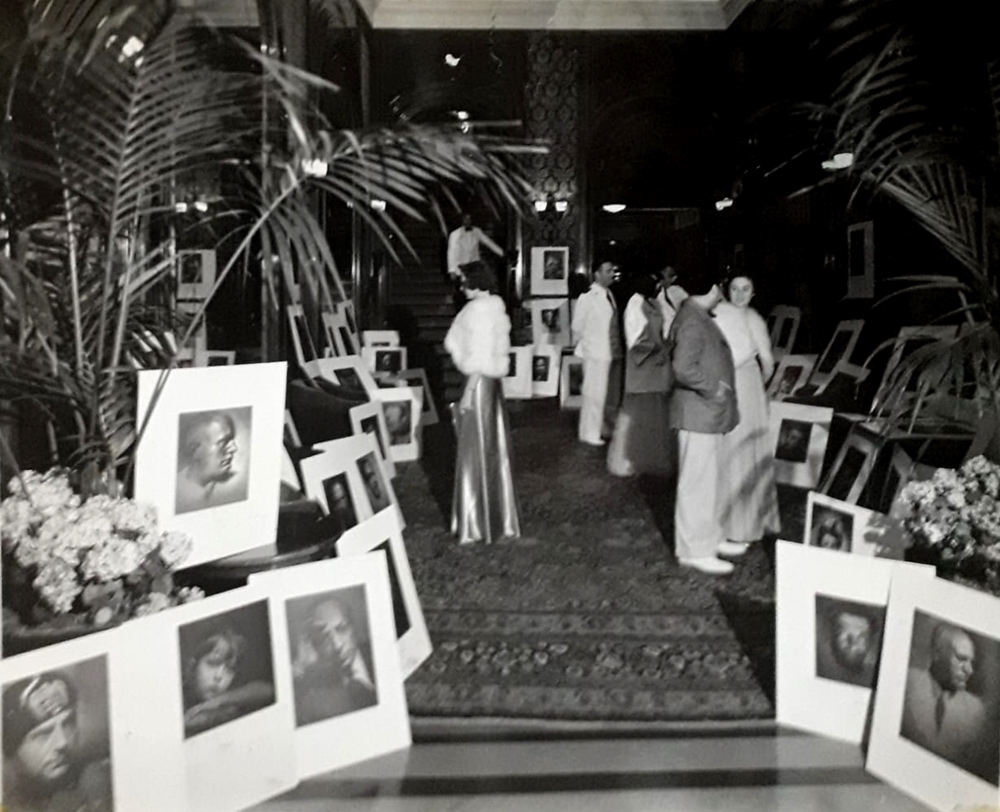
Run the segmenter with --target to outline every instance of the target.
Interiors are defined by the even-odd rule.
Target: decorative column
[[[532,156],[531,179],[539,194],[539,206],[543,200],[546,208],[538,213],[538,220],[525,221],[521,256],[524,281],[522,288],[525,296],[530,296],[530,251],[535,246],[569,246],[569,270],[579,270],[586,265],[581,237],[585,221],[585,204],[582,183],[583,174],[580,157],[582,110],[580,85],[581,55],[572,35],[547,32],[533,32],[528,35],[527,78],[525,103],[526,137],[546,142],[550,151],[547,155]]]

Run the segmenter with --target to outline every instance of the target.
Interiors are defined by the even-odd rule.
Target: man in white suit
[[[572,331],[575,344],[575,354],[583,360],[582,402],[578,433],[581,442],[600,447],[612,433],[616,414],[621,402],[623,347],[618,309],[610,288],[618,276],[619,268],[611,262],[604,262],[596,269],[590,289],[578,298],[572,322]]]

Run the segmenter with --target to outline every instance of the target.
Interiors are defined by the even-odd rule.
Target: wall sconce
[[[721,211],[732,206],[734,202],[731,197],[725,197],[715,202],[715,207],[717,211]]]
[[[565,214],[568,209],[568,201],[564,200],[556,200],[554,204],[555,211],[559,213]]]
[[[613,203],[609,204],[604,204],[601,209],[606,212],[611,214],[615,214],[619,213],[624,210],[625,210],[626,206],[625,204],[617,203]]]
[[[370,204],[371,208],[376,211],[385,212],[387,204],[385,200],[379,199],[371,199]]]
[[[569,201],[565,199],[556,199],[550,202],[547,196],[534,201],[534,207],[537,213],[543,213],[551,210],[558,214],[563,215],[567,213],[569,206]]]
[[[548,207],[548,203],[547,199],[540,199],[534,201],[534,207],[537,213],[541,213],[546,211]]]

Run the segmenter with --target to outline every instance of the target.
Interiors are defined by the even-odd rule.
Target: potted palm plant
[[[258,262],[274,302],[294,279],[319,305],[344,296],[332,255],[313,205],[317,193],[353,207],[378,237],[407,246],[395,219],[435,209],[448,184],[471,182],[512,207],[526,211],[532,192],[520,169],[520,155],[537,147],[449,127],[409,126],[344,132],[330,127],[315,101],[335,88],[322,79],[280,61],[259,46],[222,36],[172,0],[54,0],[46,3],[12,0],[0,30],[0,94],[4,112],[0,127],[0,317],[0,400],[42,418],[53,444],[53,462],[68,472],[64,478],[82,504],[97,496],[129,496],[131,461],[148,415],[136,415],[136,366],[170,369],[196,329],[211,296],[192,319],[179,321],[172,306],[178,233],[196,219],[201,233],[211,230],[228,247],[211,295],[234,273]],[[186,193],[203,177],[225,177],[210,195],[191,200]],[[53,478],[20,475],[11,498],[31,500],[32,484]],[[384,210],[369,206],[374,197],[387,202]],[[15,540],[3,537],[9,552]]]

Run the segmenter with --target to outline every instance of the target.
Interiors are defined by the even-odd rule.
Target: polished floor
[[[603,725],[551,727],[470,721],[432,722],[414,721],[414,745],[407,750],[303,781],[295,790],[255,807],[256,812],[417,812],[447,810],[454,812],[498,812],[505,810],[559,812],[683,810],[689,812],[716,810],[785,810],[799,812],[845,812],[849,811],[916,812],[926,808],[866,773],[859,747],[776,727],[773,723],[647,727]]]

